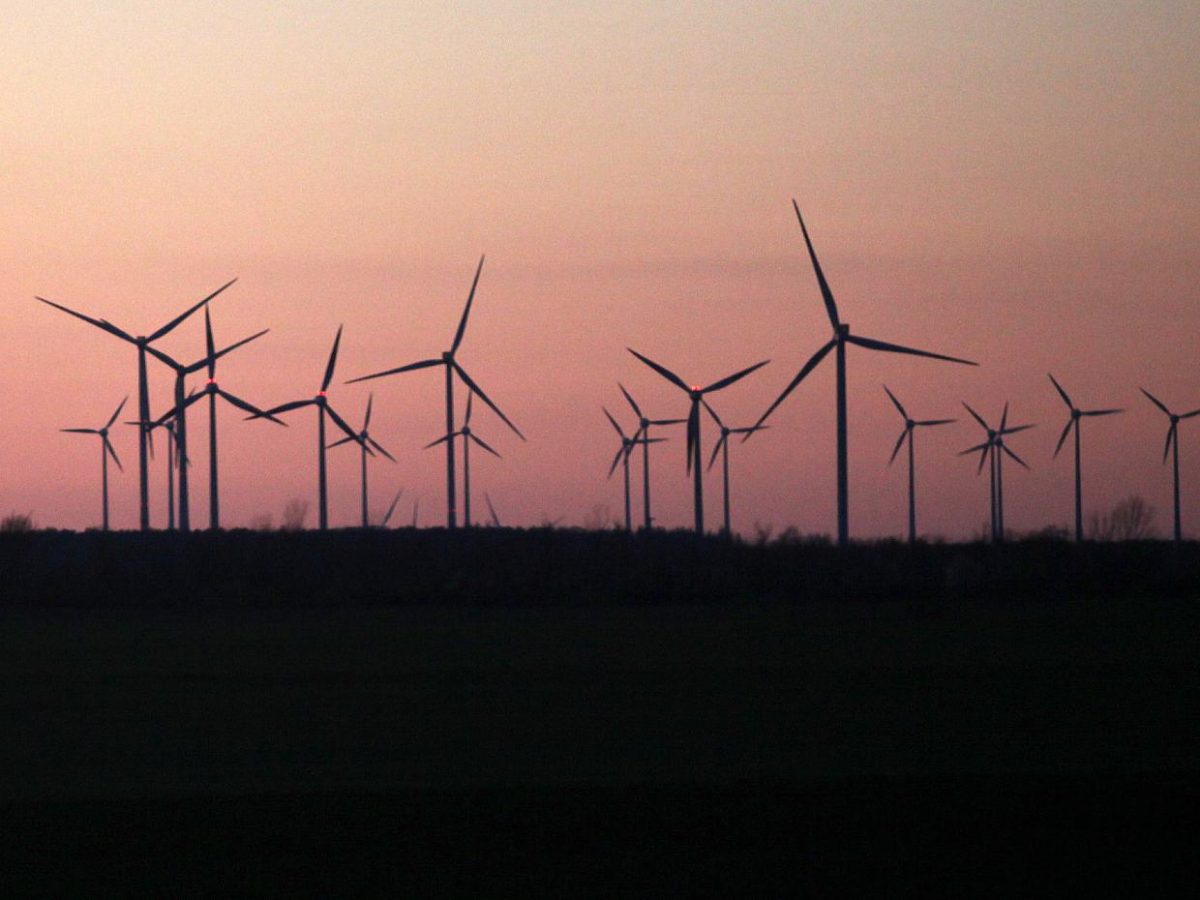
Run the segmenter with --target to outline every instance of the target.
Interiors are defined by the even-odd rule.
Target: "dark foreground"
[[[1197,873],[1195,850],[1200,795],[1193,779],[1103,777],[888,780],[811,785],[768,784],[265,795],[12,805],[2,807],[13,866],[6,870],[6,894],[39,893],[49,896],[585,896],[920,896],[1187,896]]]
[[[5,826],[0,896],[363,895],[684,895],[899,894],[904,895],[1159,894],[1196,875],[1195,835],[1200,831],[1200,605],[1179,556],[1150,544],[1099,557],[1100,548],[1064,548],[1057,595],[1045,584],[1029,594],[973,595],[970,586],[999,562],[983,548],[925,548],[909,561],[892,546],[873,557],[840,556],[824,546],[753,557],[741,580],[734,563],[755,548],[732,548],[701,565],[682,542],[665,555],[661,575],[689,571],[703,602],[667,603],[679,586],[617,594],[619,584],[653,584],[653,555],[642,546],[610,545],[628,566],[555,604],[539,585],[580,580],[579,567],[603,570],[586,546],[525,538],[515,563],[484,555],[475,575],[458,575],[465,559],[515,535],[473,537],[405,583],[430,582],[436,604],[411,591],[367,603],[369,585],[410,561],[402,541],[338,597],[339,546],[361,565],[374,538],[343,534],[326,543],[306,539],[311,595],[291,575],[261,596],[245,586],[282,562],[254,555],[270,543],[175,543],[170,565],[121,555],[122,541],[73,544],[62,534],[25,548],[28,565],[68,591],[43,603],[0,603],[0,815]],[[156,602],[176,578],[225,561],[188,588],[195,603]],[[107,592],[137,571],[157,572],[154,590],[132,595]],[[1054,547],[1035,546],[1019,579],[1054,565]],[[861,596],[846,595],[863,571],[892,573]],[[482,590],[488,579],[529,589],[523,600]],[[719,604],[702,592],[737,582],[744,592]],[[0,557],[10,575],[23,557],[4,544]],[[1110,591],[1083,589],[1098,573],[1111,573]],[[918,595],[920,579],[938,579],[935,594]],[[891,598],[879,594],[881,584],[908,585]],[[464,583],[481,591],[473,604],[461,598]],[[1130,585],[1173,585],[1156,595]]]

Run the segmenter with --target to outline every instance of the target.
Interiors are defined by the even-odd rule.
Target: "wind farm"
[[[1192,881],[1200,799],[1194,636],[1200,628],[1200,343],[1200,177],[1196,165],[1200,10],[1185,4],[680,4],[128,4],[7,4],[0,56],[5,89],[0,461],[0,798],[9,827],[3,896],[890,896],[1166,895]]]

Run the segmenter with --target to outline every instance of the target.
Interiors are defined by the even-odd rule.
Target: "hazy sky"
[[[880,387],[885,381],[919,418],[963,416],[962,399],[992,417],[1011,399],[1013,418],[1039,427],[1010,441],[1034,471],[1007,470],[1008,524],[1020,530],[1069,521],[1071,459],[1049,459],[1066,415],[1045,374],[1053,370],[1081,406],[1127,406],[1124,416],[1085,423],[1085,493],[1090,508],[1141,492],[1169,526],[1169,471],[1160,464],[1166,419],[1136,392],[1141,384],[1181,411],[1200,407],[1200,155],[1200,7],[1182,3],[604,3],[103,3],[9,2],[0,34],[0,226],[5,435],[0,447],[0,513],[32,511],[39,525],[80,528],[99,522],[99,463],[95,441],[56,429],[99,426],[135,383],[134,349],[34,301],[38,294],[146,333],[235,275],[241,280],[212,305],[220,343],[269,326],[268,337],[221,362],[220,383],[255,403],[276,404],[315,393],[337,325],[346,323],[333,406],[356,425],[373,386],[375,435],[400,461],[372,467],[377,508],[400,486],[419,499],[424,523],[444,521],[444,456],[419,449],[444,431],[438,370],[345,387],[345,379],[434,355],[448,347],[480,253],[489,255],[460,361],[530,438],[524,445],[483,409],[473,424],[505,459],[472,457],[477,508],[486,489],[507,524],[580,523],[600,504],[621,515],[620,479],[603,480],[616,444],[600,404],[633,424],[615,383],[621,379],[655,416],[686,413],[686,398],[624,351],[627,345],[705,384],[763,358],[772,364],[713,399],[732,425],[754,421],[830,331],[789,201],[799,200],[844,317],[857,333],[979,360],[979,370],[850,348],[851,532],[863,538],[904,530],[904,467],[885,465],[902,423]],[[734,527],[749,533],[757,522],[830,533],[835,527],[833,360],[828,361],[771,418],[772,429],[733,449]],[[315,503],[315,414],[302,410],[286,430],[221,411],[223,520],[231,526],[279,513],[292,496]],[[957,452],[981,439],[972,421],[920,434],[918,471],[921,530],[961,538],[982,528],[988,485]],[[656,510],[667,527],[692,521],[682,435],[653,449]],[[127,473],[113,476],[113,523],[137,524],[136,440],[128,427],[114,439]],[[358,517],[356,453],[331,451],[331,521],[351,525]],[[1181,429],[1186,529],[1200,534],[1200,421]],[[207,522],[207,416],[190,417],[195,521]],[[191,360],[204,353],[199,318],[164,340],[163,349]],[[158,414],[169,404],[170,372],[153,367],[152,404]],[[162,457],[152,469],[153,523],[165,522]],[[719,521],[717,470],[706,487],[708,522]]]

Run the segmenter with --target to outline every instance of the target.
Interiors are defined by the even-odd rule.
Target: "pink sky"
[[[715,398],[728,421],[753,422],[830,331],[789,201],[798,198],[845,320],[860,334],[979,360],[978,370],[849,348],[851,530],[859,538],[903,532],[904,468],[884,465],[901,424],[881,389],[885,381],[919,418],[962,416],[961,399],[992,417],[1011,399],[1015,419],[1039,424],[1010,442],[1034,471],[1007,470],[1008,524],[1019,531],[1069,521],[1071,460],[1049,458],[1066,414],[1045,375],[1052,370],[1081,406],[1127,406],[1124,416],[1085,423],[1085,502],[1092,509],[1140,492],[1169,528],[1169,471],[1159,464],[1167,422],[1136,390],[1141,384],[1181,411],[1200,407],[1200,254],[1200,87],[1194,74],[1200,12],[1183,4],[915,4],[614,4],[583,13],[576,4],[464,3],[405,12],[393,4],[105,4],[9,3],[0,44],[4,175],[0,203],[6,438],[0,445],[0,513],[31,511],[40,525],[81,529],[99,522],[99,469],[94,442],[56,429],[98,426],[136,382],[133,348],[33,301],[37,293],[139,333],[152,330],[232,276],[241,280],[212,305],[220,343],[269,326],[270,336],[221,362],[220,383],[255,403],[274,404],[314,394],[337,325],[346,326],[332,404],[356,425],[372,387],[376,391],[374,434],[400,461],[373,465],[374,503],[381,511],[399,486],[420,499],[423,523],[444,521],[444,456],[419,448],[443,432],[440,374],[424,371],[359,386],[340,382],[447,349],[480,252],[489,255],[460,361],[530,438],[522,445],[483,409],[476,429],[505,459],[472,457],[477,509],[486,489],[507,524],[582,523],[597,505],[621,515],[620,479],[603,480],[615,444],[600,404],[632,423],[615,385],[621,379],[655,415],[685,414],[686,399],[624,351],[627,345],[703,383],[765,358],[773,363]],[[833,360],[828,361],[772,416],[772,429],[733,450],[734,527],[748,534],[757,522],[827,533],[835,528]],[[221,413],[223,520],[232,527],[281,510],[291,496],[316,502],[314,415],[291,415],[287,430]],[[980,438],[972,422],[920,434],[918,465],[920,530],[960,538],[981,529],[987,485],[957,453]],[[655,509],[666,527],[692,521],[682,440],[655,447]],[[342,447],[331,453],[331,523],[357,521],[357,456]],[[114,526],[137,524],[136,442],[129,428],[114,438],[127,473],[113,476]],[[1181,428],[1185,530],[1200,535],[1200,422]],[[194,521],[207,522],[206,417],[191,416]],[[164,350],[193,359],[204,352],[199,318],[164,340]],[[152,467],[152,521],[165,521],[162,465]],[[171,375],[153,367],[152,407],[166,409]],[[707,521],[719,522],[717,472],[706,484]]]

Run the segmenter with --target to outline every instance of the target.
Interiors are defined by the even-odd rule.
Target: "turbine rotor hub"
[[[1073,408],[1071,412],[1072,418],[1077,420],[1082,417],[1082,412],[1078,409]]]
[[[1178,424],[1179,421],[1181,421],[1181,417],[1176,414],[1170,414],[1170,421],[1174,424]]]

